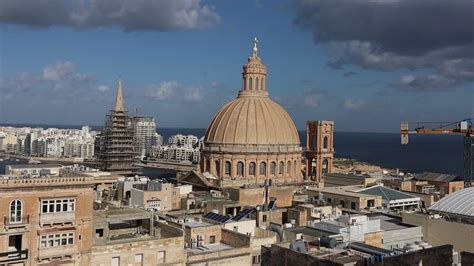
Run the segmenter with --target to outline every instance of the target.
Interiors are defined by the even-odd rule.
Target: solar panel
[[[225,216],[211,212],[210,212],[206,214],[202,217],[221,223],[223,223],[229,220],[231,218],[226,216]]]
[[[269,209],[274,209],[276,205],[276,201],[275,200],[271,200],[268,206]]]
[[[238,221],[246,217],[254,211],[253,209],[245,209],[243,210],[237,214],[233,219],[232,217],[232,220],[237,221]]]

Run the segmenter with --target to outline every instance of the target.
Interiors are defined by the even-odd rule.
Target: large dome
[[[273,145],[277,144],[292,145],[301,145],[296,127],[288,113],[282,107],[267,96],[248,96],[241,93],[238,97],[223,107],[215,116],[208,129],[205,139],[206,143],[219,144],[260,145]]]
[[[257,43],[255,39],[252,54],[243,68],[242,78],[243,84],[237,98],[225,105],[216,115],[207,130],[202,150],[200,168],[202,172],[206,172],[215,178],[209,179],[213,184],[220,187],[239,186],[249,184],[263,184],[266,180],[271,179],[275,182],[286,183],[301,181],[301,148],[298,133],[295,125],[288,113],[278,104],[269,97],[266,85],[267,70],[257,53]]]

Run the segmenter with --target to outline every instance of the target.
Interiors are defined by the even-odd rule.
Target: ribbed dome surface
[[[253,96],[240,96],[223,107],[215,116],[208,129],[204,140],[209,143],[224,144],[251,145],[301,145],[296,127],[288,113],[282,107],[267,96]]]

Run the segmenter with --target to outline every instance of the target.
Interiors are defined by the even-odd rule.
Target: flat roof
[[[376,195],[372,195],[356,192],[354,191],[363,188],[363,186],[342,186],[340,187],[329,187],[318,189],[313,189],[309,188],[308,190],[313,191],[319,191],[324,194],[325,193],[337,194],[361,198],[372,198],[377,197]]]
[[[202,246],[195,248],[187,248],[186,250],[188,254],[192,255],[196,255],[206,253],[210,253],[217,252],[225,250],[233,249],[234,247],[231,246],[223,243],[213,243],[215,244],[210,244]]]
[[[322,230],[312,227],[305,226],[303,227],[297,227],[285,229],[287,230],[294,233],[301,233],[309,236],[318,237],[334,235],[338,234],[336,233],[330,232]]]
[[[410,228],[415,227],[415,226],[402,223],[402,222],[401,218],[393,217],[381,214],[370,216],[369,215],[369,220],[380,220],[380,229],[384,231],[388,231],[395,230]]]
[[[23,165],[6,165],[6,167],[9,167],[13,169],[17,169],[32,168],[30,169],[37,168],[58,168],[56,167],[61,168],[63,167],[63,165],[57,164],[27,164]]]

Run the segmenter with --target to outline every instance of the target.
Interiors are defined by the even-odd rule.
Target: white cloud
[[[362,100],[352,99],[353,98],[349,98],[344,101],[343,106],[346,110],[358,110],[363,108],[366,106],[366,102]]]
[[[189,87],[184,90],[184,100],[187,102],[197,102],[201,100],[202,98],[201,92],[200,88],[196,87]]]
[[[74,64],[70,62],[66,61],[65,62],[61,61],[59,61],[51,65],[49,65],[44,68],[42,78],[45,80],[49,80],[56,81],[61,79],[69,75],[74,72]]]
[[[97,89],[97,90],[101,92],[105,92],[111,89],[109,88],[111,87],[109,87],[105,85],[101,85],[95,88]]]
[[[173,96],[173,92],[178,89],[178,82],[174,81],[168,81],[166,82],[162,82],[160,85],[152,87],[151,90],[150,96],[155,100],[160,100],[158,101],[166,100],[170,99]]]

